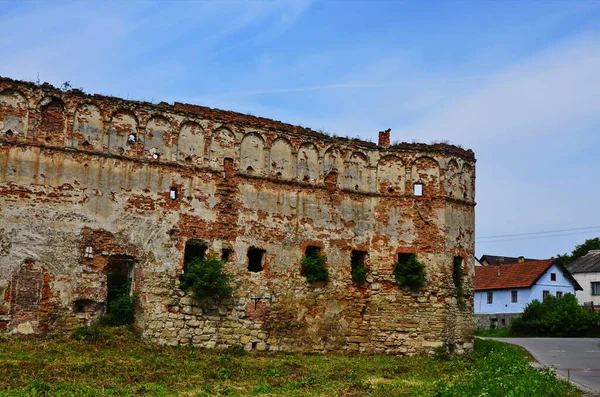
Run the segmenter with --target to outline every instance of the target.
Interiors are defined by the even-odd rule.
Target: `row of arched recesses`
[[[443,194],[462,199],[473,199],[473,169],[467,163],[460,169],[456,160],[450,161],[447,173],[443,176],[438,161],[429,157],[421,157],[415,160],[409,160],[393,154],[386,155],[375,162],[367,153],[334,146],[320,148],[312,142],[294,144],[284,137],[278,137],[268,144],[264,136],[257,132],[251,132],[241,136],[236,134],[229,128],[222,126],[212,131],[207,131],[196,121],[188,120],[180,124],[164,115],[152,115],[142,127],[139,117],[128,109],[115,110],[107,120],[98,105],[90,103],[81,104],[74,112],[71,131],[67,133],[67,110],[61,98],[49,96],[41,99],[37,105],[31,130],[35,140],[47,145],[65,146],[132,157],[140,157],[160,161],[175,161],[183,163],[222,169],[225,159],[233,159],[233,167],[246,174],[309,183],[329,183],[343,189],[386,194],[410,194],[411,186],[417,183],[424,186],[423,196],[430,196]],[[0,133],[25,139],[31,123],[27,100],[23,94],[14,90],[5,90],[0,95]]]

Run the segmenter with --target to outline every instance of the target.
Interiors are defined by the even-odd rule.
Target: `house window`
[[[551,281],[556,281],[556,273],[551,273]]]
[[[423,184],[421,183],[415,183],[413,186],[413,194],[416,196],[422,196],[423,194]]]
[[[259,272],[263,270],[263,260],[265,251],[264,250],[253,247],[248,249],[248,254],[247,252],[248,260],[248,270],[251,272]]]
[[[591,294],[594,295],[600,295],[600,282],[591,282]]]
[[[543,293],[543,300],[544,300],[550,295],[550,291],[546,290],[544,290]]]
[[[493,302],[493,292],[487,292],[487,302],[488,304],[492,304]]]
[[[517,303],[518,301],[518,292],[517,290],[513,290],[512,292],[511,290],[511,303]]]
[[[561,291],[557,291],[556,293],[556,297],[558,298],[562,298],[563,294],[563,292]]]

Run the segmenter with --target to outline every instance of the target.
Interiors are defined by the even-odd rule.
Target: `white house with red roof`
[[[509,326],[511,321],[522,313],[527,305],[534,300],[542,301],[548,295],[560,297],[568,293],[575,294],[576,290],[582,289],[567,269],[554,259],[536,260],[504,265],[475,267],[474,290],[474,304],[475,324],[476,328],[492,328]]]

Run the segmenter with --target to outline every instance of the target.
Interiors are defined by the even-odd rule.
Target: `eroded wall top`
[[[389,146],[389,130],[380,133],[380,145],[355,139],[333,137],[308,129],[264,118],[188,104],[154,104],[98,95],[88,95],[79,90],[62,91],[46,83],[42,85],[0,78],[0,139],[18,144],[46,146],[60,149],[89,151],[105,156],[116,156],[135,161],[151,162],[203,168],[209,171],[222,171],[227,164],[239,173],[254,177],[278,179],[283,182],[316,185],[368,194],[403,195],[421,194],[426,197],[443,196],[474,203],[474,155],[472,151],[446,144],[403,143]]]

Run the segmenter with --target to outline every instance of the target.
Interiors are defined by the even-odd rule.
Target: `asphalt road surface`
[[[600,392],[600,339],[596,338],[488,338],[515,344],[521,346],[527,349],[541,365],[550,367],[554,367],[561,376],[568,378],[570,373],[570,380],[596,392]]]

